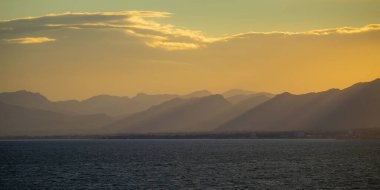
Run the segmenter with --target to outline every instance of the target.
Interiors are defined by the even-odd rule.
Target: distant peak
[[[19,90],[14,92],[15,93],[34,93],[26,90]]]
[[[8,92],[0,93],[0,97],[3,101],[8,102],[18,103],[23,102],[35,102],[46,103],[50,101],[44,96],[39,93],[32,92],[25,90],[20,90],[18,91],[12,92]]]
[[[225,100],[225,99],[222,95],[218,94],[214,94],[207,96],[201,98],[204,99],[221,99]]]
[[[26,90],[17,90],[19,91],[12,92],[8,92],[8,93],[23,94],[28,94],[41,95],[40,93],[28,91]]]
[[[127,98],[127,96],[116,96],[105,94],[99,94],[101,95],[97,95],[90,98]]]
[[[132,99],[138,99],[153,98],[172,98],[177,97],[177,95],[169,94],[150,94],[142,93],[138,93],[137,95],[131,98]]]
[[[250,91],[239,89],[232,89],[230,90],[229,90],[221,94],[225,97],[230,97],[240,95],[246,95],[256,93],[252,91]]]
[[[47,98],[45,97],[39,93],[35,92],[33,92],[25,90],[17,90],[19,91],[11,92],[5,92],[0,94],[4,94],[11,95],[24,96],[28,96],[39,97],[45,99]]]
[[[215,94],[211,95],[202,97],[194,98],[195,101],[200,103],[201,102],[209,102],[207,103],[216,102],[222,102],[228,104],[230,104],[222,95],[218,94]]]
[[[284,92],[280,94],[275,97],[281,97],[291,96],[295,95],[289,92]]]
[[[336,88],[332,88],[330,89],[324,92],[337,92],[341,90]]]
[[[212,94],[210,91],[206,90],[197,90],[199,91],[195,91],[183,96],[185,98],[190,98],[201,97],[208,96]]]
[[[376,84],[380,85],[380,78],[378,78],[374,80],[369,83]]]
[[[97,95],[84,100],[81,102],[86,102],[97,101],[101,100],[99,101],[115,100],[126,99],[126,100],[130,99],[126,96],[115,96],[104,94],[100,94],[102,95]]]
[[[348,87],[342,90],[351,90],[360,89],[368,86],[375,87],[379,87],[380,89],[380,78],[378,78],[371,81],[367,82],[359,82]]]

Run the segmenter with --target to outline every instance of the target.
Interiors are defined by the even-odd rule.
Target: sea
[[[0,189],[149,189],[318,189],[380,189],[380,141],[348,140],[326,140],[299,139],[295,140],[285,139],[277,140],[245,139],[182,139],[169,140],[161,139],[128,140],[104,139],[78,139],[74,140],[0,140]]]

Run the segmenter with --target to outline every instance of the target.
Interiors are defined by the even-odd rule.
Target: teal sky
[[[165,11],[173,14],[171,18],[164,19],[159,22],[174,24],[178,26],[201,31],[209,35],[220,35],[251,31],[305,31],[315,29],[340,27],[345,26],[357,27],[372,23],[380,23],[380,0],[133,0],[26,0],[0,0],[0,18],[1,20],[32,16],[41,16],[50,13],[77,12],[106,12],[136,10]]]

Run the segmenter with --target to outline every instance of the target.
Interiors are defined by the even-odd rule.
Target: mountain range
[[[54,102],[49,100],[45,97],[38,93],[29,92],[24,90],[19,91],[3,93],[0,94],[0,102],[25,107],[51,111],[55,112],[75,115],[78,114],[97,114],[102,113],[111,116],[122,116],[139,112],[149,108],[153,105],[157,105],[178,96],[176,95],[171,95],[167,94],[159,95],[151,95],[140,93],[131,98],[125,96],[119,97],[120,96],[101,95],[95,96],[81,101],[75,100],[58,101]]]
[[[206,90],[201,90],[185,95],[150,95],[141,93],[131,98],[106,95],[95,96],[85,100],[50,101],[41,94],[25,91],[21,91],[0,93],[0,136],[4,137],[19,136],[87,135],[143,134],[176,133],[205,133],[263,132],[286,131],[304,131],[308,132],[339,131],[345,131],[355,129],[380,128],[380,79],[369,82],[358,83],[343,90],[335,89],[298,95],[287,93],[275,95],[264,92],[254,92],[235,89],[219,94],[214,94]]]
[[[51,111],[41,110],[23,107],[15,105],[5,104],[0,102],[0,136],[43,136],[66,135],[82,135],[93,134],[93,130],[112,121],[112,119],[104,114],[84,115],[68,115]]]
[[[359,83],[343,90],[333,89],[317,93],[311,93],[300,95],[295,95],[288,93],[284,93],[276,96],[270,100],[221,125],[217,130],[220,131],[290,131],[294,130],[307,131],[332,131],[347,130],[359,128],[380,128],[380,78],[371,82],[363,83]]]

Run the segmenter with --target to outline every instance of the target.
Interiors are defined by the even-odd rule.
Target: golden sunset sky
[[[380,78],[380,1],[372,0],[236,0],[172,0],[160,1],[148,0],[144,1],[114,0],[10,0],[0,2],[0,74],[0,92],[13,91],[24,89],[41,93],[53,100],[74,99],[82,99],[98,94],[123,95],[132,96],[140,92],[153,94],[162,93],[173,93],[184,94],[195,90],[206,89],[216,93],[237,88],[255,91],[303,93],[326,90],[332,88],[344,88],[354,83]]]

